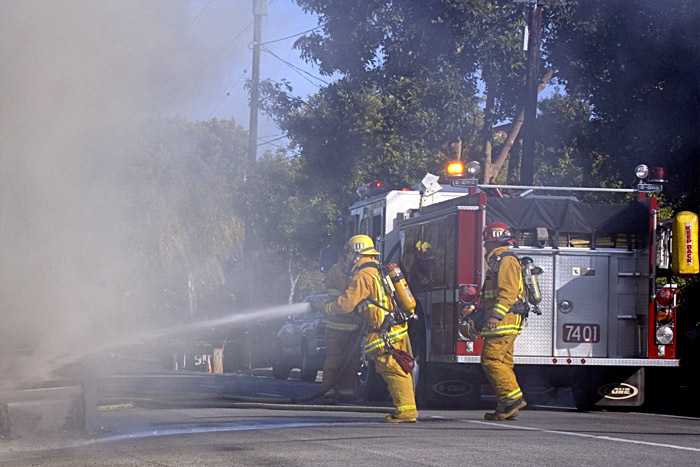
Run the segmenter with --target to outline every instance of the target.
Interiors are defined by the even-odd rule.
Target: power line
[[[268,53],[282,62],[291,68],[310,83],[315,86],[320,88],[320,85],[312,81],[303,74],[305,74],[314,79],[317,80],[326,85],[329,85],[330,83],[302,69],[283,59],[268,49],[262,46],[262,50],[267,53]]]
[[[292,38],[317,30],[322,28],[322,26],[318,26],[318,27],[313,28],[306,31],[278,39],[273,40],[265,42],[262,42],[261,45],[265,45],[277,42],[279,42]]]
[[[211,61],[213,62],[216,59],[229,47],[245,32],[253,25],[254,21],[251,21],[228,43],[216,54],[212,57]]]
[[[272,143],[272,142],[280,140],[285,138],[288,136],[285,134],[282,135],[277,137],[266,141],[262,141],[256,145],[258,146],[258,147],[263,145]],[[281,148],[282,146],[273,145]],[[259,138],[258,138],[259,140],[261,139]]]
[[[219,102],[211,112],[207,118],[209,120],[216,111],[230,95],[230,94],[233,89],[247,73],[247,69],[246,68],[240,76],[239,76],[237,80],[230,85],[225,95]]]
[[[187,27],[187,29],[188,31],[199,18],[211,3],[212,0],[208,0],[208,1],[196,16],[189,24]]]

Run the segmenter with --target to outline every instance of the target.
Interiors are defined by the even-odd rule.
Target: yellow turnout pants
[[[387,384],[395,409],[394,417],[408,419],[416,419],[418,415],[416,407],[412,373],[406,374],[396,361],[392,355],[388,353],[374,356],[375,366],[376,370],[383,378]],[[405,351],[409,351],[409,346],[408,337],[404,337],[399,341],[393,344],[396,349],[400,349]]]
[[[334,386],[340,396],[355,394],[355,381],[357,368],[360,354],[358,336],[359,330],[353,331],[342,331],[326,327],[325,332],[325,351],[326,355],[323,368],[322,385],[322,389],[327,389],[336,377],[340,377]],[[342,373],[340,374],[349,357],[355,360],[350,362]],[[333,394],[333,388],[329,394]]]
[[[485,338],[481,355],[481,364],[486,376],[497,395],[498,399],[498,406],[503,406],[522,397],[522,393],[513,370],[514,366],[513,356],[514,344],[517,335],[505,335]]]

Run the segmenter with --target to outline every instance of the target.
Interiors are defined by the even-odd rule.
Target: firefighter
[[[326,356],[323,369],[322,389],[328,389],[324,399],[326,403],[331,404],[337,402],[361,402],[355,395],[355,380],[357,365],[347,360],[359,357],[359,348],[357,344],[358,333],[363,320],[362,315],[356,313],[333,314],[327,315],[325,326],[325,350]],[[350,269],[355,256],[344,253],[326,274],[326,284],[329,300],[336,300],[348,288]],[[334,387],[330,387],[331,383],[337,379]],[[325,303],[321,308],[325,312]],[[342,371],[342,375],[338,374]]]
[[[485,321],[481,332],[484,342],[481,357],[481,365],[498,398],[495,412],[485,414],[485,420],[514,420],[519,410],[525,407],[526,403],[514,372],[513,350],[516,337],[521,334],[524,317],[519,313],[524,295],[520,263],[515,255],[504,255],[515,241],[509,226],[503,223],[490,223],[484,230],[484,243],[488,268],[482,293],[482,306],[485,313]]]
[[[347,289],[335,300],[326,304],[326,311],[329,315],[353,313],[357,309],[367,321],[368,327],[365,337],[365,353],[374,357],[376,371],[381,375],[387,384],[395,409],[394,413],[384,418],[387,423],[407,423],[416,422],[418,413],[416,408],[412,374],[404,371],[394,358],[379,332],[385,317],[393,310],[393,306],[383,287],[378,260],[379,252],[375,250],[373,240],[365,235],[356,235],[349,239],[344,251],[352,257],[352,265],[350,281]],[[408,331],[407,322],[390,327],[385,337],[396,350],[409,351]]]

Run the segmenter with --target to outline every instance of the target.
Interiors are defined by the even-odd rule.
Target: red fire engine
[[[543,272],[537,277],[541,293],[538,316],[531,314],[515,346],[516,373],[527,398],[534,402],[548,397],[556,387],[571,387],[576,404],[581,410],[598,406],[640,406],[644,400],[645,368],[679,366],[677,351],[676,287],[670,276],[698,273],[698,217],[692,213],[680,213],[672,222],[658,220],[658,201],[649,193],[662,190],[662,178],[640,165],[637,176],[641,179],[634,189],[615,189],[478,185],[476,179],[456,178],[451,186],[438,184],[435,176],[426,177],[418,190],[375,193],[355,203],[350,210],[347,235],[366,234],[376,239],[385,264],[399,261],[417,302],[417,319],[411,321],[410,336],[419,369],[416,396],[422,406],[475,406],[488,386],[480,367],[481,338],[472,339],[459,329],[463,314],[477,304],[486,269],[482,239],[485,224],[505,221],[517,235],[518,244],[511,249],[519,258],[530,257]],[[576,196],[588,192],[620,193],[623,202],[598,204],[580,202]]]

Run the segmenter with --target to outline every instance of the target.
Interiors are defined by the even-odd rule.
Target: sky
[[[233,118],[247,129],[249,118],[249,97],[244,87],[246,80],[251,78],[253,29],[252,0],[191,0],[188,12],[190,19],[187,32],[193,40],[205,44],[205,66],[201,72],[201,88],[196,90],[197,100],[181,99],[182,105],[173,110],[191,119],[206,120],[215,117],[221,119]],[[314,66],[303,61],[299,56],[299,52],[291,47],[300,34],[318,26],[316,15],[306,14],[293,0],[268,0],[268,15],[262,17],[262,47],[260,69],[261,80],[270,79],[277,81],[285,79],[291,83],[295,94],[302,97],[317,90],[323,81],[328,82],[330,78],[320,76]],[[280,130],[261,113],[258,134],[261,144],[259,151],[280,147],[280,140],[270,144],[262,144],[280,136]],[[191,91],[181,89],[183,95]]]

